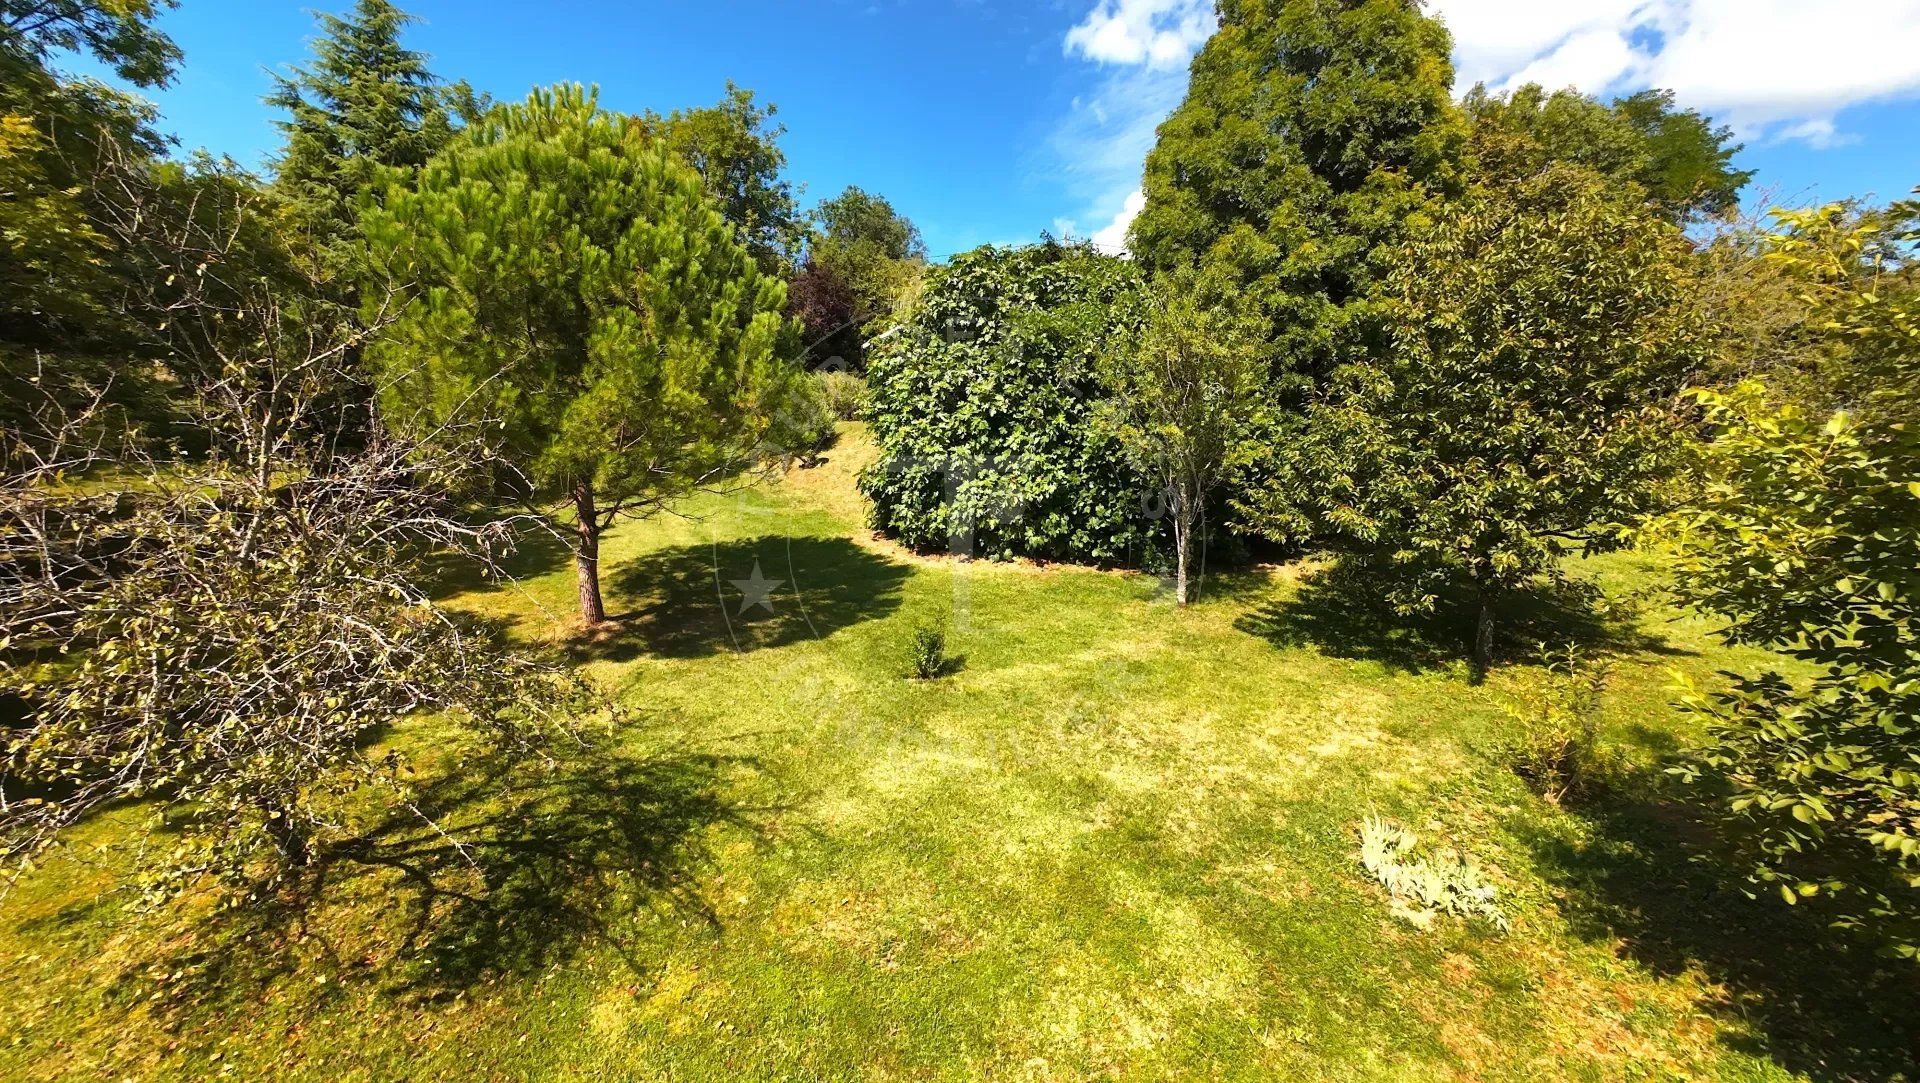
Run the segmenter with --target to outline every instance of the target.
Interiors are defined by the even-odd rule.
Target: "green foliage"
[[[1779,230],[1767,237],[1766,262],[1795,290],[1800,306],[1796,342],[1809,354],[1799,367],[1810,385],[1808,400],[1815,408],[1845,408],[1870,423],[1902,421],[1911,416],[1911,396],[1920,389],[1920,267],[1913,258],[1920,239],[1920,197],[1873,210],[1838,203],[1804,211],[1775,211]]]
[[[155,6],[147,3],[95,4],[49,1],[36,3],[0,2],[0,375],[35,386],[74,406],[100,396],[124,409],[124,420],[155,421],[165,415],[164,382],[155,376],[151,329],[128,313],[127,294],[144,289],[143,269],[110,224],[117,214],[115,186],[106,180],[127,162],[142,170],[164,149],[149,103],[90,79],[64,79],[46,66],[51,56],[70,49],[85,52],[139,85],[162,85],[179,57],[171,42],[148,25]],[[0,402],[0,426],[22,423],[28,400],[10,395]]]
[[[1381,585],[1404,612],[1431,611],[1454,584],[1472,586],[1483,608],[1477,655],[1487,661],[1495,598],[1553,573],[1570,547],[1594,551],[1620,544],[1619,527],[1658,507],[1661,482],[1675,463],[1677,426],[1669,403],[1704,359],[1708,338],[1684,241],[1673,227],[1614,197],[1605,182],[1584,170],[1558,166],[1510,187],[1480,189],[1458,202],[1408,250],[1392,280],[1386,352],[1345,367],[1328,399],[1312,408],[1277,497],[1252,510],[1274,533],[1324,533],[1358,546],[1391,570]]]
[[[651,111],[636,120],[641,129],[664,143],[697,171],[726,219],[734,225],[764,274],[784,274],[791,266],[801,233],[790,183],[781,176],[787,161],[777,142],[786,129],[772,121],[778,107],[755,105],[753,92],[728,82],[723,100],[710,107],[676,110],[665,117]]]
[[[321,35],[314,40],[312,64],[275,78],[277,87],[266,103],[288,115],[276,123],[286,142],[274,165],[275,183],[300,211],[300,226],[320,251],[329,273],[349,280],[357,269],[356,203],[362,193],[379,182],[383,168],[418,168],[448,141],[454,131],[448,103],[471,99],[471,91],[445,92],[426,65],[426,56],[401,46],[400,35],[413,18],[387,0],[357,0],[351,15],[318,14]]]
[[[946,652],[946,639],[944,633],[937,629],[929,627],[920,627],[913,631],[908,647],[909,677],[921,680],[931,680],[945,675],[952,664]]]
[[[1572,89],[1548,93],[1536,84],[1526,84],[1501,97],[1477,85],[1462,102],[1473,126],[1471,148],[1477,169],[1490,177],[1516,179],[1533,174],[1555,162],[1584,166],[1614,181],[1636,185],[1662,214],[1675,222],[1720,215],[1733,209],[1752,172],[1733,169],[1732,158],[1742,149],[1727,126],[1716,128],[1697,111],[1676,109],[1671,91],[1646,90],[1608,105]]]
[[[767,437],[767,444],[796,457],[810,465],[818,460],[818,453],[833,443],[837,433],[835,409],[821,375],[816,373],[794,381],[790,391],[780,404]]]
[[[50,338],[68,330],[77,337],[103,313],[102,294],[111,289],[110,244],[91,220],[82,188],[62,184],[51,159],[58,160],[52,141],[28,115],[0,112],[0,190],[9,196],[0,202],[0,309],[9,327],[7,338]]]
[[[1131,264],[1086,248],[1049,243],[1017,249],[986,247],[967,252],[930,271],[923,295],[871,361],[869,421],[883,457],[862,475],[862,490],[874,501],[873,525],[915,548],[959,547],[995,559],[1016,555],[1112,564],[1134,558],[1150,536],[1141,515],[1144,487],[1117,441],[1094,417],[1105,392],[1098,365],[1103,352],[1137,328],[1137,306],[1125,302],[1139,286]]]
[[[1708,720],[1711,741],[1681,773],[1723,786],[1723,820],[1752,864],[1752,878],[1791,901],[1831,893],[1838,923],[1870,929],[1903,955],[1920,955],[1920,577],[1914,557],[1920,538],[1920,443],[1906,427],[1864,428],[1844,414],[1811,418],[1793,406],[1769,407],[1752,385],[1728,394],[1702,394],[1716,438],[1709,452],[1708,483],[1681,521],[1685,573],[1677,582],[1681,597],[1729,619],[1727,639],[1768,645],[1819,667],[1811,683],[1794,684],[1775,673],[1736,677],[1729,690],[1689,694],[1688,707]]]
[[[1259,322],[1230,307],[1203,308],[1193,297],[1190,276],[1168,275],[1159,280],[1149,294],[1144,331],[1135,339],[1116,341],[1103,360],[1102,375],[1111,395],[1099,414],[1140,473],[1160,484],[1166,496],[1175,539],[1175,594],[1178,605],[1188,602],[1188,581],[1195,528],[1204,521],[1209,498],[1236,465],[1255,456],[1265,398]]]
[[[926,251],[917,227],[894,209],[891,203],[883,197],[850,185],[840,195],[822,201],[811,215],[812,223],[808,246],[816,252],[830,250],[837,253],[896,261],[925,260]]]
[[[863,377],[848,372],[834,371],[823,371],[812,374],[818,382],[832,416],[839,421],[861,421],[866,415],[869,394],[867,382]]]
[[[0,51],[12,62],[44,70],[46,60],[55,53],[72,52],[87,54],[139,88],[163,86],[169,82],[182,54],[169,37],[151,24],[160,10],[177,6],[172,0],[0,0]]]
[[[1510,926],[1497,901],[1498,892],[1474,859],[1447,849],[1425,858],[1413,856],[1420,842],[1415,834],[1372,815],[1361,822],[1361,864],[1389,893],[1393,914],[1421,928],[1427,928],[1442,914],[1483,921],[1504,933]]]
[[[763,273],[692,170],[628,119],[599,110],[594,94],[565,85],[495,111],[467,129],[408,183],[395,183],[363,219],[376,269],[393,282],[415,285],[390,330],[368,352],[382,382],[386,420],[404,432],[428,434],[455,419],[491,421],[496,450],[522,470],[536,500],[572,494],[586,591],[598,532],[619,515],[649,510],[699,484],[716,482],[746,465],[799,374],[789,362],[783,284]]]
[[[1609,788],[1621,773],[1621,764],[1599,744],[1598,719],[1601,700],[1610,671],[1609,665],[1589,663],[1570,648],[1541,674],[1530,676],[1506,710],[1514,725],[1500,752],[1501,758],[1539,795],[1556,806],[1589,798]]]
[[[884,198],[851,185],[838,196],[822,201],[811,215],[812,224],[807,236],[807,259],[801,277],[810,280],[808,293],[820,299],[799,315],[806,321],[809,356],[820,360],[836,356],[857,367],[864,365],[863,337],[885,332],[885,326],[925,272],[925,249],[917,228]]]
[[[1450,35],[1411,0],[1227,0],[1220,5],[1220,26],[1194,60],[1186,99],[1161,126],[1145,170],[1146,206],[1132,226],[1132,250],[1149,271],[1197,267],[1204,301],[1236,296],[1265,318],[1281,390],[1292,404],[1324,375],[1356,317],[1365,311],[1367,290],[1386,273],[1390,251],[1420,217],[1431,194],[1458,186],[1466,131],[1451,98]]]
[[[1648,157],[1637,178],[1670,217],[1678,221],[1688,216],[1717,216],[1736,208],[1740,191],[1751,179],[1754,171],[1733,169],[1732,158],[1743,149],[1728,126],[1713,127],[1710,119],[1694,110],[1676,110],[1672,91],[1647,89],[1614,102],[1613,108],[1644,140]]]
[[[1837,207],[1787,215],[1771,256],[1804,287],[1812,324],[1830,336],[1829,355],[1852,375],[1855,410],[1826,413],[1771,401],[1759,383],[1699,395],[1711,433],[1695,501],[1665,524],[1683,554],[1679,596],[1728,620],[1727,640],[1768,646],[1814,666],[1813,679],[1795,684],[1774,672],[1737,676],[1729,689],[1689,695],[1688,706],[1708,721],[1711,740],[1680,773],[1715,783],[1726,827],[1752,865],[1752,880],[1791,902],[1828,895],[1837,924],[1867,931],[1899,954],[1920,958],[1920,561],[1920,434],[1912,427],[1912,393],[1920,374],[1920,300],[1900,283],[1858,273],[1862,257],[1902,239],[1889,225],[1912,218],[1904,209],[1860,224]]]

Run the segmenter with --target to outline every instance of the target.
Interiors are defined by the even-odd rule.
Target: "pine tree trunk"
[[[606,621],[598,574],[598,554],[599,532],[596,507],[591,482],[581,481],[575,484],[573,492],[577,521],[577,539],[574,551],[582,619],[587,626],[592,627]]]

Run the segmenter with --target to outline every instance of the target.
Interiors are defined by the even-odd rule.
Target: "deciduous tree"
[[[1253,441],[1265,403],[1265,374],[1259,347],[1259,325],[1232,308],[1202,308],[1181,276],[1168,276],[1147,293],[1144,333],[1112,345],[1102,368],[1112,396],[1103,404],[1103,416],[1142,473],[1160,484],[1165,492],[1175,543],[1175,600],[1187,605],[1195,533],[1204,525],[1208,500],[1238,461],[1256,451]]]
[[[1466,129],[1451,97],[1450,35],[1413,0],[1223,0],[1219,27],[1194,59],[1186,98],[1161,126],[1145,172],[1146,205],[1131,228],[1131,250],[1150,272],[1193,267],[1206,300],[1235,295],[1265,319],[1279,395],[1293,408],[1331,367],[1335,351],[1367,304],[1367,292],[1391,263],[1385,256],[1419,217],[1433,192],[1453,191],[1459,184]]]
[[[98,221],[110,213],[111,185],[103,184],[104,163],[132,157],[146,163],[164,149],[150,104],[94,80],[61,76],[48,66],[51,56],[68,51],[84,52],[139,87],[164,86],[180,56],[174,44],[151,24],[157,5],[139,2],[111,4],[58,0],[0,0],[0,373],[39,380],[46,390],[70,389],[76,403],[103,387],[116,404],[144,417],[157,413],[160,393],[139,321],[123,302],[138,274],[113,234]],[[24,423],[26,403],[11,397],[0,401],[0,423]]]
[[[1472,150],[1476,165],[1483,173],[1510,178],[1524,176],[1557,161],[1584,166],[1621,183],[1635,184],[1660,213],[1676,222],[1721,215],[1734,208],[1753,171],[1734,169],[1732,159],[1741,149],[1730,129],[1693,110],[1677,109],[1671,91],[1646,90],[1607,104],[1570,88],[1549,93],[1536,84],[1526,84],[1502,96],[1476,85],[1462,103],[1473,124]]]
[[[1131,262],[1086,247],[1049,242],[1021,248],[984,247],[960,254],[930,271],[925,288],[901,322],[901,330],[876,350],[870,364],[868,417],[882,458],[861,477],[861,487],[873,502],[873,524],[915,548],[958,548],[991,559],[1024,556],[1113,564],[1139,560],[1152,535],[1146,512],[1153,494],[1096,414],[1107,393],[1098,367],[1103,351],[1138,328],[1139,306],[1129,303],[1140,282]]]
[[[729,82],[722,100],[713,106],[676,110],[664,116],[650,111],[637,120],[644,130],[664,143],[699,173],[727,220],[735,226],[764,273],[781,274],[790,271],[802,233],[790,184],[783,175],[787,159],[778,142],[785,129],[773,120],[778,106],[756,104],[754,92]]]
[[[926,252],[917,228],[884,198],[851,185],[838,196],[823,201],[812,214],[806,244],[806,262],[794,286],[822,302],[846,297],[844,313],[838,304],[813,304],[805,314],[810,358],[823,360],[838,355],[854,367],[864,368],[863,342],[874,321],[894,312],[897,305],[924,273]]]
[[[103,396],[78,405],[35,382],[0,379],[27,417],[0,441],[0,692],[24,711],[0,754],[0,853],[7,882],[73,825],[110,806],[132,803],[150,816],[143,871],[165,889],[208,875],[292,887],[339,823],[342,796],[355,790],[407,804],[405,775],[397,754],[373,750],[375,735],[417,711],[443,712],[489,739],[535,752],[586,690],[557,667],[502,647],[429,600],[427,561],[456,552],[487,562],[512,540],[508,523],[475,521],[444,483],[469,463],[453,440],[428,449],[390,440],[343,454],[301,423],[355,339],[376,327],[358,326],[306,281],[304,298],[278,279],[248,275],[260,253],[229,254],[235,216],[249,216],[263,195],[252,184],[187,184],[135,157],[110,161],[124,205],[100,226],[143,270],[123,300],[164,333],[163,347],[190,355],[170,363],[190,383],[180,418],[203,438],[203,450],[129,440],[97,414]]]
[[[1898,954],[1920,958],[1920,560],[1920,433],[1914,426],[1913,392],[1920,387],[1920,293],[1891,255],[1909,243],[1917,202],[1863,219],[1840,205],[1787,215],[1770,255],[1803,288],[1813,325],[1829,336],[1828,361],[1851,373],[1845,409],[1829,410],[1774,398],[1756,381],[1727,392],[1701,392],[1711,435],[1693,500],[1665,524],[1681,555],[1680,596],[1728,620],[1726,639],[1771,648],[1811,665],[1812,679],[1791,680],[1774,671],[1738,676],[1729,689],[1696,692],[1688,706],[1707,721],[1710,738],[1681,773],[1712,782],[1724,825],[1750,863],[1751,880],[1791,902],[1828,897],[1837,923],[1868,931]]]
[[[1406,611],[1432,610],[1457,585],[1470,588],[1480,612],[1474,654],[1483,666],[1490,658],[1499,599],[1544,575],[1553,575],[1563,553],[1619,545],[1619,527],[1660,506],[1660,482],[1675,462],[1677,426],[1671,402],[1703,361],[1710,343],[1684,241],[1674,227],[1613,194],[1607,181],[1588,171],[1560,165],[1515,184],[1482,188],[1455,203],[1407,249],[1390,282],[1385,349],[1344,366],[1327,397],[1312,408],[1268,514],[1285,518],[1264,524],[1276,533],[1320,533],[1356,546],[1382,565],[1381,587]]]

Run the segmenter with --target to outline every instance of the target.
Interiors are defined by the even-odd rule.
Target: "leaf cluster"
[[[1129,263],[1084,247],[1049,243],[1020,248],[985,247],[958,255],[929,273],[925,291],[871,361],[869,419],[882,459],[862,475],[861,488],[873,500],[873,524],[916,549],[971,545],[971,553],[996,558],[1024,556],[1111,564],[1135,558],[1150,536],[1143,509],[1144,486],[1119,442],[1095,420],[1107,392],[1100,370],[1103,353],[1138,330],[1137,273]]]

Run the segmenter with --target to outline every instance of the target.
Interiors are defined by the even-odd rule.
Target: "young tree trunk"
[[[1492,587],[1482,584],[1478,589],[1479,608],[1474,641],[1474,662],[1483,673],[1491,667],[1495,621],[1495,596]]]
[[[271,800],[261,800],[259,806],[265,815],[265,830],[289,867],[295,869],[303,869],[311,863],[312,856],[310,843],[305,833],[294,826],[292,818],[278,802]]]
[[[1195,516],[1191,501],[1176,488],[1173,498],[1174,506],[1174,527],[1176,551],[1175,598],[1177,606],[1185,607],[1189,600],[1189,571],[1191,538]]]
[[[573,490],[577,522],[577,539],[574,550],[581,612],[584,623],[590,627],[600,624],[606,619],[598,575],[598,533],[597,513],[591,482],[577,481]]]

